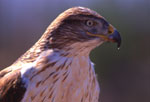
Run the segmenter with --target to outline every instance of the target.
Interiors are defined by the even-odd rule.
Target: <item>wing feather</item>
[[[0,72],[0,102],[20,102],[25,92],[26,88],[24,87],[24,83],[23,83],[21,78],[20,69],[13,70],[11,67],[9,67],[1,71]]]

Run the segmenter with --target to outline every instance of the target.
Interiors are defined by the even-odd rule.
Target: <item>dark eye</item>
[[[86,23],[87,26],[93,26],[94,22],[91,20],[87,20]]]

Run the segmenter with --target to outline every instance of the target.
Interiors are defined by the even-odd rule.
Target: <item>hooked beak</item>
[[[105,40],[106,41],[110,42],[114,42],[117,43],[118,50],[120,48],[121,42],[121,37],[118,31],[110,24],[108,28],[108,35],[100,34],[92,34],[89,32],[87,32],[88,35],[95,36],[99,37]]]
[[[121,42],[121,37],[119,32],[110,24],[109,23],[108,32],[109,36],[107,36],[107,40],[105,41],[116,42],[117,44],[118,50],[120,48]]]
[[[108,41],[115,42],[117,43],[117,47],[120,48],[121,42],[121,37],[118,31],[117,32],[116,28],[112,34],[108,36]]]

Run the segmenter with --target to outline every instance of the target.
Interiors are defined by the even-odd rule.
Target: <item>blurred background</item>
[[[10,65],[20,56],[27,50],[40,38],[42,34],[50,23],[54,20],[57,15],[67,9],[74,6],[84,6],[92,9],[96,11],[102,15],[113,25],[120,31],[122,38],[122,45],[119,51],[115,44],[110,43],[106,43],[99,47],[94,50],[91,54],[91,60],[95,63],[96,71],[101,87],[100,102],[150,102],[150,0],[52,0],[4,0],[0,0],[0,70]]]

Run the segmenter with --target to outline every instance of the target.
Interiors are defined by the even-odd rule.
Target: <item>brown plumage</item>
[[[94,11],[87,8],[81,7],[75,7],[67,10],[58,16],[50,25],[46,30],[40,40],[13,64],[9,67],[5,69],[0,72],[0,102],[98,102],[99,91],[99,87],[93,66],[89,58],[90,51],[104,42],[109,41],[113,42],[117,42],[119,48],[121,40],[119,33],[115,30],[113,26],[108,23],[103,17]]]

